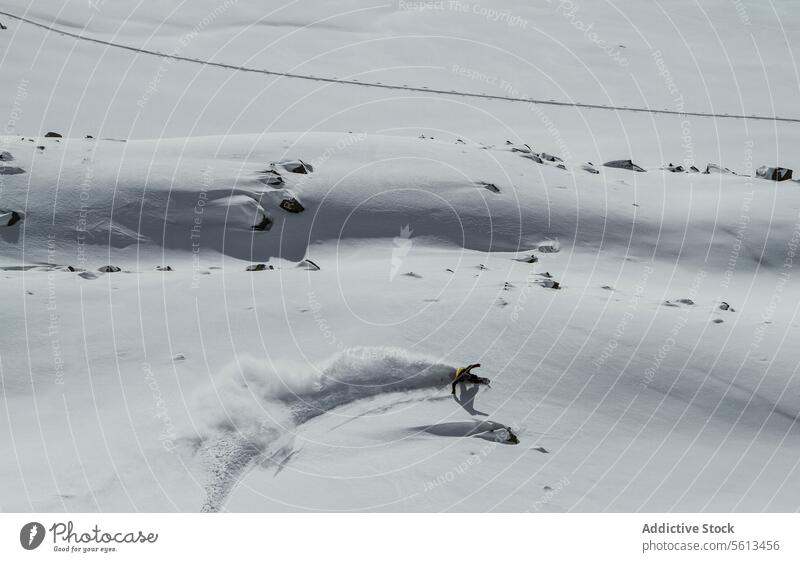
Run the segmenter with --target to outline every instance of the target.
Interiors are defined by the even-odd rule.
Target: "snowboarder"
[[[489,378],[483,378],[471,373],[472,369],[480,367],[479,363],[469,365],[465,368],[457,368],[454,374],[452,384],[452,390],[451,394],[455,395],[456,385],[460,382],[464,382],[481,385],[482,384],[489,386],[490,382]]]

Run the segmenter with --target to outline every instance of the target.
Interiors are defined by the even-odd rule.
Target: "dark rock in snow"
[[[543,164],[544,162],[537,154],[533,153],[529,154],[524,155],[524,157],[526,157],[530,159],[539,164]]]
[[[732,170],[720,166],[715,164],[709,163],[704,173],[705,174],[717,173],[721,174],[732,175],[737,175]]]
[[[319,271],[320,267],[314,262],[309,259],[305,259],[299,263],[297,267],[303,268],[310,271]]]
[[[86,134],[85,139],[93,139],[95,138],[91,135],[87,135]]]
[[[725,320],[721,319],[718,318],[713,320],[713,323],[717,324],[725,322],[723,321]]]
[[[252,226],[253,231],[269,231],[273,224],[273,220],[266,214],[264,214],[261,221],[257,224]]]
[[[422,278],[422,276],[412,271],[402,274],[405,276],[413,278],[418,278],[416,279]]]
[[[691,299],[687,298],[683,298],[681,299],[677,299],[676,303],[687,305],[693,305],[696,303]]]
[[[52,131],[47,133],[43,136],[46,138],[62,138],[62,135],[58,133]]]
[[[97,279],[98,275],[93,272],[89,271],[85,271],[78,274],[79,277],[90,280],[95,279]]]
[[[14,159],[13,155],[9,152],[7,151],[4,151],[0,152],[0,161],[13,161]]]
[[[634,171],[639,172],[645,172],[646,170],[635,164],[630,160],[615,160],[604,163],[603,166],[613,168],[625,169]]]
[[[245,271],[255,272],[269,270],[274,270],[274,266],[261,263],[257,263],[259,264],[254,264],[247,267]]]
[[[542,160],[546,161],[555,162],[563,162],[563,159],[559,158],[559,157],[542,152],[539,156]]]
[[[36,148],[41,151],[44,151],[45,150],[45,146],[41,145],[38,145]]]
[[[5,26],[1,21],[0,23],[0,30],[7,30],[7,26]]]
[[[263,174],[258,178],[260,182],[266,185],[273,186],[277,186],[285,184],[283,177],[277,171],[271,170],[266,170],[258,173]]]
[[[756,176],[764,179],[776,181],[784,181],[792,179],[793,171],[790,169],[779,167],[760,166],[756,171]]]
[[[280,204],[279,203],[280,208],[292,213],[299,213],[304,211],[304,208],[297,199],[293,198],[282,200]]]
[[[489,182],[479,181],[480,182],[476,182],[476,185],[480,187],[484,188],[494,193],[500,193],[500,189],[494,184]]]
[[[693,165],[689,167],[689,172],[694,173],[699,173],[700,171],[696,166]]]
[[[674,165],[670,162],[667,166],[663,168],[664,170],[675,173],[680,173],[685,171],[685,169],[680,165]]]
[[[117,266],[111,265],[107,265],[99,268],[98,271],[104,273],[111,273],[120,272],[121,268]]]
[[[515,261],[518,261],[524,263],[536,263],[539,261],[538,257],[532,254],[532,255],[526,257],[518,258],[514,258]]]
[[[581,166],[581,169],[592,174],[599,174],[600,172],[595,168],[591,162],[587,162]]]
[[[729,305],[729,303],[722,301],[719,306],[719,309],[725,311],[735,312],[735,309]]]
[[[167,266],[161,265],[159,265],[155,267],[156,272],[157,271],[168,272],[172,272],[173,270],[172,266],[166,265]]]
[[[533,450],[543,453],[545,453],[546,454],[550,452],[544,448],[545,447],[540,446],[538,447],[533,448]]]
[[[76,268],[70,265],[63,267],[64,272],[65,271],[70,272],[76,272],[77,270]]]
[[[291,173],[304,174],[309,174],[313,172],[313,166],[301,160],[287,160],[281,161],[272,164],[273,169],[274,168],[279,166]]]
[[[560,283],[551,279],[545,279],[537,281],[541,287],[546,288],[557,290],[561,289]]]
[[[27,172],[20,167],[10,166],[0,166],[0,175],[12,175],[23,174]]]
[[[12,227],[19,222],[24,218],[22,214],[15,211],[11,211],[6,226]],[[3,214],[3,211],[0,211],[0,214]]]

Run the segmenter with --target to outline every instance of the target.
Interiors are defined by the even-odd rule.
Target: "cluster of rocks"
[[[286,183],[286,179],[282,173],[299,174],[307,175],[313,173],[314,169],[312,165],[302,160],[299,159],[295,160],[283,160],[271,163],[267,169],[257,171],[258,179],[263,184],[273,188],[278,192],[285,196],[277,205],[285,211],[296,214],[305,211],[304,207],[297,197],[285,188]],[[253,226],[253,230],[269,230],[272,225],[272,220],[265,214],[264,218],[258,224]]]
[[[518,145],[507,139],[506,146],[510,147],[510,151],[516,153],[539,164],[550,164],[566,171],[567,167],[562,158],[543,152],[536,152],[527,144]],[[676,165],[671,162],[660,169],[674,173],[686,173],[742,175],[726,167],[710,162],[703,171],[693,165],[686,167],[682,165]],[[793,169],[777,166],[760,166],[755,173],[755,177],[775,181],[786,181],[793,179]],[[636,172],[648,172],[645,168],[635,163],[631,159],[610,160],[603,164],[604,167],[629,170]],[[580,170],[599,175],[599,171],[591,161],[579,166]]]

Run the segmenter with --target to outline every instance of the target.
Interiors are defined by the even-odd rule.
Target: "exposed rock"
[[[756,176],[764,179],[776,181],[784,181],[792,179],[793,170],[780,167],[775,167],[761,166],[756,171]]]
[[[402,274],[405,276],[413,278],[418,278],[416,279],[422,278],[422,275],[416,273],[412,271]]]
[[[529,256],[518,258],[514,258],[515,261],[518,261],[524,263],[536,263],[539,261],[538,257],[532,254]]]
[[[62,135],[58,133],[52,131],[47,133],[43,136],[46,138],[62,138]]]
[[[676,302],[680,304],[689,305],[694,305],[695,303],[692,299],[688,298],[683,298],[681,299],[677,299]]]
[[[86,134],[85,139],[93,139],[95,138],[91,135],[87,135]]]
[[[0,166],[0,175],[12,175],[23,174],[27,172],[20,167],[10,166]]]
[[[700,171],[696,166],[693,165],[689,167],[689,172],[694,173],[699,173]]]
[[[245,271],[255,272],[269,270],[274,270],[274,266],[261,263],[253,264],[247,267]]]
[[[713,323],[718,324],[722,323],[725,321],[722,319],[718,318],[713,320]]]
[[[38,145],[36,148],[41,151],[44,151],[45,150],[45,146],[41,145]]]
[[[563,162],[563,159],[559,158],[559,157],[542,152],[539,156],[542,160],[552,162]]]
[[[717,173],[721,174],[732,175],[736,174],[731,170],[712,163],[709,163],[704,173],[705,174]]]
[[[735,312],[735,309],[729,305],[729,303],[722,301],[719,306],[719,309],[725,311]]]
[[[179,353],[173,356],[173,361],[184,361],[186,358],[184,354],[183,353]]]
[[[252,226],[252,229],[256,231],[269,231],[273,225],[273,221],[270,216],[265,213],[263,216],[261,221],[257,224]]]
[[[89,271],[85,271],[78,274],[78,276],[82,278],[92,280],[92,279],[96,279],[99,277],[93,272]]]
[[[639,172],[645,172],[646,170],[635,164],[630,160],[615,160],[604,163],[603,166],[613,168],[625,169],[634,171]]]
[[[685,171],[684,167],[680,165],[674,165],[670,162],[667,166],[663,168],[664,170],[675,173],[681,173]]]
[[[173,271],[172,267],[168,265],[157,265],[155,268],[156,271],[169,272]]]
[[[9,152],[7,151],[4,151],[0,152],[0,161],[13,161],[14,159],[13,155]]]
[[[297,267],[305,269],[311,271],[319,271],[320,267],[314,262],[309,259],[305,259],[299,263]]]
[[[560,283],[554,280],[550,279],[541,279],[536,281],[538,285],[544,288],[554,289],[557,290],[561,288]]]
[[[494,184],[489,182],[479,181],[480,182],[476,182],[476,185],[480,187],[484,188],[494,193],[500,193],[500,189]]]
[[[6,225],[9,227],[13,226],[22,220],[23,220],[24,216],[20,213],[16,211],[6,211],[0,210],[0,218],[5,218],[7,215],[8,219]]]
[[[599,174],[600,172],[594,166],[591,162],[587,162],[581,166],[581,170],[594,174]]]
[[[7,30],[7,26],[5,25],[1,22],[0,23],[0,30]]]
[[[304,174],[309,174],[313,172],[313,166],[301,160],[284,160],[272,164],[272,168],[280,167],[291,173]]]
[[[305,210],[304,208],[297,199],[293,198],[285,199],[280,202],[279,207],[289,212],[294,213],[299,213]]]
[[[113,273],[120,272],[121,268],[117,266],[111,265],[107,265],[99,268],[98,271],[102,273]]]
[[[281,174],[274,170],[266,170],[259,172],[261,176],[258,178],[260,182],[266,185],[273,186],[279,186],[284,184],[285,182]]]

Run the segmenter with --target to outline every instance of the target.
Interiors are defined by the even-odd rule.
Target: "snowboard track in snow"
[[[589,109],[599,109],[624,112],[643,113],[725,119],[739,119],[796,123],[800,123],[800,118],[791,118],[775,116],[750,115],[681,111],[665,109],[642,108],[550,100],[450,90],[435,89],[422,86],[405,86],[318,76],[249,67],[171,54],[91,37],[57,28],[58,27],[0,10],[0,15],[59,34],[79,40],[173,60],[238,71],[255,73],[292,79],[298,79],[328,83],[395,90],[402,90],[430,94],[497,100],[512,102]]]
[[[274,367],[264,361],[243,357],[223,371],[210,386],[195,397],[195,413],[201,418],[206,415],[207,433],[191,438],[207,472],[206,496],[200,511],[213,512],[222,510],[230,493],[254,463],[279,466],[292,454],[294,438],[302,425],[316,417],[359,400],[385,394],[447,388],[455,368],[451,366],[395,348],[353,348],[339,353],[318,367],[286,362]]]

